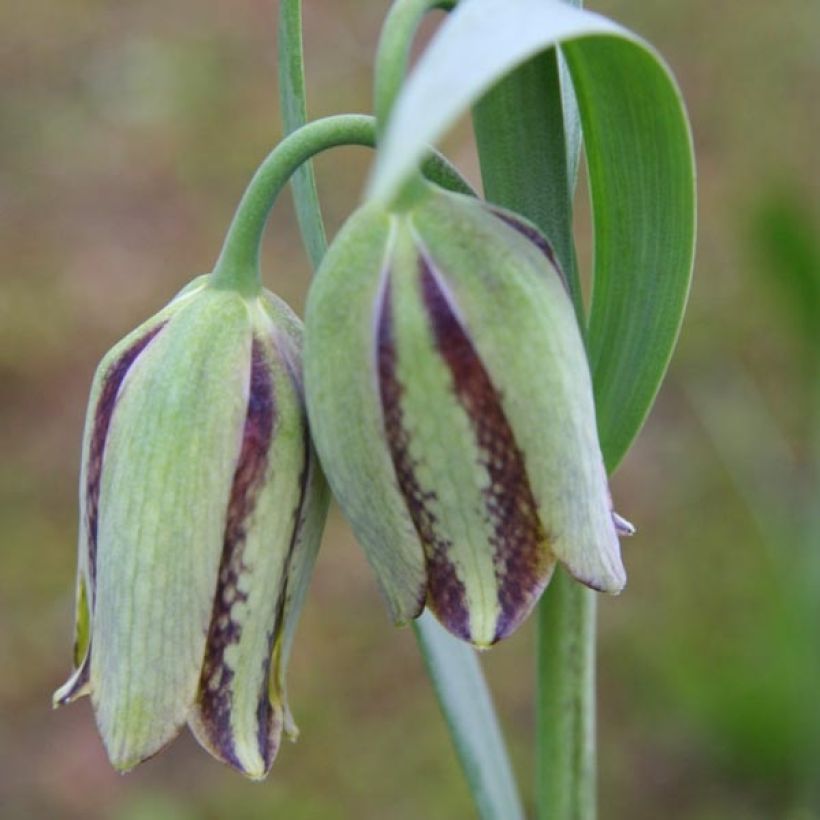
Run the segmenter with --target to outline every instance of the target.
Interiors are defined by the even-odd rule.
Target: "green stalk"
[[[595,663],[596,593],[584,587],[562,570],[557,572],[538,607],[536,735],[536,802],[540,819],[592,820],[596,814],[595,695]]]
[[[258,168],[239,203],[213,272],[212,284],[216,287],[230,288],[249,295],[257,293],[261,287],[260,268],[260,252],[262,239],[269,214],[280,192],[302,165],[316,154],[333,147],[357,145],[374,148],[376,139],[376,121],[372,116],[347,114],[328,117],[308,123],[289,135],[273,149]],[[425,176],[446,188],[463,193],[472,194],[472,189],[453,166],[440,154],[433,152],[423,162],[422,171]]]
[[[396,98],[400,91],[409,67],[412,44],[417,30],[425,15],[435,9],[450,11],[455,7],[457,0],[394,0],[383,23],[374,63],[374,110],[376,118],[378,135],[382,134]],[[391,202],[391,207],[397,211],[402,210],[416,199],[421,190],[419,175],[411,176]]]
[[[554,245],[558,259],[566,271],[581,329],[586,328],[572,234],[572,197],[575,183],[574,162],[579,146],[570,143],[575,133],[565,126],[565,113],[572,110],[562,95],[560,58],[556,49],[529,60],[492,89],[475,108],[473,117],[486,199],[523,214],[537,224]],[[541,820],[592,820],[596,813],[595,720],[595,594],[559,570],[545,593],[538,610],[536,729],[536,801]]]
[[[362,115],[338,115],[311,122],[289,135],[278,144],[260,165],[244,193],[229,229],[213,273],[213,286],[231,288],[250,294],[256,293],[261,286],[260,273],[260,252],[262,238],[269,214],[276,199],[295,171],[311,157],[331,147],[350,144],[372,145],[374,136],[373,118]]]
[[[429,612],[425,612],[413,624],[423,659],[437,696],[439,704],[472,795],[478,814],[484,820],[522,820],[525,816],[495,708],[475,650],[446,631]]]
[[[396,0],[391,7],[383,23],[375,60],[374,74],[375,78],[374,97],[374,109],[379,131],[383,129],[408,70],[411,48],[416,31],[427,12],[436,9],[448,11],[455,7],[457,0]]]

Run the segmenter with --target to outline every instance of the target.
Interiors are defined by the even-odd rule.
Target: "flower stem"
[[[541,820],[589,820],[595,817],[595,660],[594,656],[596,599],[594,592],[582,586],[562,570],[558,570],[538,609],[537,666],[538,699],[536,706],[536,803]]]
[[[247,295],[256,294],[261,286],[260,269],[260,251],[262,238],[270,211],[277,197],[295,171],[313,156],[329,148],[348,145],[374,147],[376,138],[376,121],[372,116],[348,114],[328,117],[308,123],[286,137],[275,147],[258,168],[239,203],[213,272],[212,285],[236,290]],[[454,167],[440,154],[433,152],[423,161],[422,170],[426,177],[451,190],[469,194],[474,192]]]
[[[412,43],[420,23],[427,12],[435,9],[450,10],[456,6],[456,0],[397,0],[392,5],[383,23],[375,60],[375,68],[374,107],[379,133],[382,131],[407,73]]]
[[[262,238],[270,211],[277,197],[293,173],[308,159],[326,149],[341,145],[372,145],[374,140],[374,123],[371,117],[363,115],[338,115],[311,122],[283,139],[271,152],[256,171],[239,204],[213,272],[213,286],[235,289],[246,294],[256,293],[261,286],[260,273],[260,251]]]

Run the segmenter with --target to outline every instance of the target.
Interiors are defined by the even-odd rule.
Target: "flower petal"
[[[68,681],[53,694],[54,707],[67,703],[90,693],[91,622],[93,615],[95,591],[98,505],[102,462],[109,428],[122,383],[136,360],[176,311],[205,286],[208,277],[200,276],[188,284],[168,305],[121,340],[104,356],[95,373],[89,399],[82,448],[80,487],[80,501],[75,631],[73,656],[74,670]]]
[[[333,491],[375,571],[395,622],[404,623],[417,616],[423,608],[426,588],[424,554],[414,526],[398,488],[389,450],[384,435],[383,409],[377,385],[376,338],[377,314],[391,240],[391,219],[376,208],[364,208],[350,218],[330,248],[311,287],[306,314],[305,353],[305,384],[312,433],[322,464]]]
[[[123,380],[108,433],[100,482],[95,608],[92,620],[91,692],[100,731],[114,766],[126,770],[155,752],[174,736],[186,719],[196,693],[219,568],[227,506],[247,402],[250,353],[250,324],[246,303],[230,292],[205,289],[183,304]]]
[[[465,197],[445,193],[414,213],[413,222],[460,313],[464,325],[500,397],[502,407],[525,461],[526,471],[541,521],[549,537],[549,549],[577,579],[598,590],[618,592],[626,583],[596,431],[595,413],[587,360],[572,306],[558,272],[547,267],[547,258],[534,252],[517,230],[506,226],[479,204]],[[454,244],[452,236],[470,238]]]
[[[451,632],[484,647],[508,635],[531,609],[552,574],[555,561],[549,550],[523,466],[523,458],[506,420],[498,394],[436,276],[411,242],[396,253],[398,259],[379,327],[382,397],[390,396],[394,412],[385,418],[397,475],[427,557],[429,605]],[[390,306],[393,286],[399,311]]]
[[[271,327],[268,336],[253,338],[250,397],[244,429],[243,443],[231,493],[218,586],[197,699],[189,724],[200,742],[216,756],[253,779],[261,778],[269,771],[278,749],[285,720],[285,704],[271,670],[275,646],[280,642],[286,601],[286,585],[305,514],[310,462],[310,447],[302,402],[287,361],[273,340]]]
[[[84,437],[80,484],[80,514],[78,548],[78,568],[75,623],[75,640],[73,654],[74,672],[67,682],[54,693],[54,706],[68,703],[90,692],[91,623],[95,594],[99,494],[103,457],[108,433],[121,385],[136,360],[162,329],[168,319],[155,316],[123,340],[104,358],[97,371],[91,393]]]

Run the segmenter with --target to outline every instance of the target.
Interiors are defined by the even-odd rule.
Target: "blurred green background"
[[[213,262],[237,199],[256,163],[279,136],[275,75],[275,3],[265,0],[171,0],[122,4],[108,0],[21,0],[0,6],[0,241],[4,255],[0,289],[0,813],[5,818],[98,818],[176,820],[192,818],[469,818],[472,807],[410,632],[390,627],[371,574],[341,517],[333,511],[297,643],[289,683],[302,739],[284,746],[268,782],[253,785],[214,762],[186,736],[126,778],[114,774],[105,760],[87,701],[52,713],[49,696],[69,670],[75,549],[77,461],[86,393],[96,362],[107,348]],[[601,600],[599,654],[601,818],[820,818],[820,161],[816,145],[820,128],[820,3],[814,0],[736,2],[604,0],[589,5],[645,35],[664,53],[680,80],[692,117],[699,168],[699,247],[688,319],[669,377],[646,427],[613,481],[618,509],[639,525],[639,534],[624,546],[631,583],[619,600]],[[306,1],[305,18],[311,115],[370,109],[370,65],[386,0]],[[484,657],[522,788],[531,807],[534,630],[530,624]],[[301,309],[308,275],[288,196],[276,206],[266,248],[266,282]],[[364,150],[344,149],[318,162],[319,185],[330,227],[334,230],[357,201],[370,158]],[[467,127],[461,126],[444,147],[474,181],[478,174]],[[587,208],[581,202],[577,222],[583,259],[590,258]]]

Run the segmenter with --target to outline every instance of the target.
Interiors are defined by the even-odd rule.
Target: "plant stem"
[[[311,122],[288,136],[277,145],[260,165],[241,199],[214,269],[212,282],[215,286],[235,289],[247,294],[257,293],[260,287],[260,255],[261,241],[270,211],[278,195],[293,173],[308,159],[326,149],[342,145],[372,145],[374,138],[374,123],[372,118],[364,115],[338,115]]]
[[[578,146],[567,142],[573,135],[564,125],[566,102],[562,95],[559,53],[554,49],[523,64],[488,93],[474,109],[474,121],[486,198],[533,220],[549,238],[568,277],[580,327],[585,328],[572,233],[572,197],[574,189],[574,162]],[[595,817],[595,705],[594,694],[595,594],[558,569],[538,608],[536,727],[536,796],[539,817],[543,820],[590,820]]]
[[[255,294],[261,286],[260,271],[260,251],[262,238],[270,211],[279,194],[290,178],[308,159],[329,148],[354,145],[374,147],[376,138],[376,121],[371,115],[349,115],[333,116],[311,122],[294,131],[275,147],[258,168],[239,203],[213,272],[212,284],[217,287],[235,289],[246,294]],[[465,194],[474,194],[469,185],[443,156],[435,151],[425,158],[422,168],[424,175],[444,187]]]
[[[594,592],[582,586],[562,570],[558,570],[538,608],[537,667],[538,697],[536,708],[536,802],[541,820],[588,820],[595,817],[596,780],[595,746],[595,626],[596,600]]]
[[[374,109],[380,134],[383,129],[408,70],[411,48],[418,27],[426,13],[434,9],[451,10],[456,4],[456,0],[396,0],[391,7],[383,23],[375,60],[374,74],[375,78],[374,97]]]

